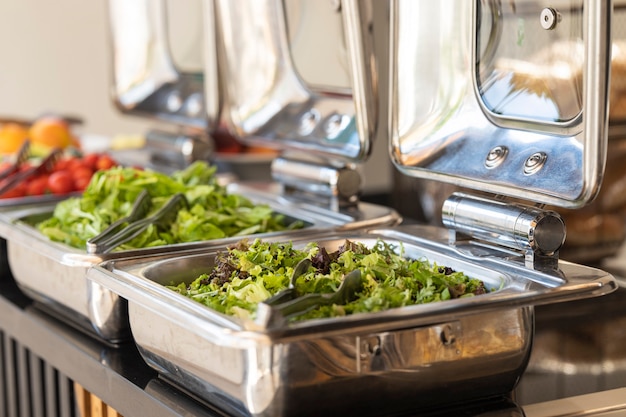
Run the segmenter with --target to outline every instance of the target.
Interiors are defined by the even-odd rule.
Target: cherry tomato
[[[83,163],[94,171],[97,170],[97,163],[100,157],[100,155],[95,153],[90,153],[92,154],[85,155],[82,159]]]
[[[48,175],[43,175],[34,178],[29,181],[26,185],[26,194],[31,196],[44,195],[48,190]]]
[[[0,194],[0,198],[17,198],[24,197],[26,194],[26,185],[25,183],[21,183],[19,184],[18,184],[14,187],[1,195]]]
[[[97,169],[100,170],[105,170],[110,168],[116,165],[116,163],[110,156],[106,154],[102,154],[98,159],[96,165]]]
[[[78,167],[70,171],[73,179],[82,178],[89,178],[89,180],[92,176],[94,171],[89,168],[85,166],[78,166]]]
[[[90,182],[91,178],[89,177],[77,177],[79,178],[74,178],[74,186],[75,190],[80,191],[81,191],[85,190]]]
[[[83,168],[89,168],[85,162],[80,158],[75,157],[71,157],[73,158],[68,159],[67,168],[68,170],[72,171]]]
[[[19,166],[19,171],[22,172],[28,170],[34,166],[29,162],[27,161],[25,162]]]
[[[47,184],[50,191],[55,194],[66,194],[74,191],[74,180],[71,173],[66,170],[53,172],[49,177]]]
[[[55,165],[53,169],[55,170],[53,171],[59,171],[67,169],[69,166],[69,161],[71,161],[67,158],[63,158],[65,159],[60,159]]]

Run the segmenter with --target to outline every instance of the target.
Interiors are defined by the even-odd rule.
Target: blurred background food
[[[21,145],[25,142],[28,137],[28,128],[25,126],[14,122],[10,122],[0,126],[0,154],[11,154],[18,151]]]
[[[0,119],[0,154],[5,155],[16,153],[26,140],[30,140],[30,153],[34,156],[43,156],[47,154],[52,150],[56,148],[61,149],[73,148],[80,149],[80,141],[77,135],[73,131],[73,126],[77,122],[60,116],[52,115],[44,115],[31,121],[18,119],[7,119],[3,123]]]
[[[60,196],[84,190],[94,173],[101,169],[108,169],[118,163],[107,153],[82,152],[79,136],[74,131],[74,127],[81,122],[77,119],[53,115],[44,115],[32,121],[15,118],[0,119],[0,172],[4,173],[0,182],[0,199],[19,199],[23,197],[33,197],[53,194]],[[44,163],[50,154],[58,155],[49,163]]]
[[[80,144],[78,139],[73,133],[68,122],[60,118],[52,116],[45,116],[34,121],[28,131],[28,137],[31,142],[31,151],[36,154],[45,154],[56,148],[65,149],[71,146],[76,148],[80,148]]]

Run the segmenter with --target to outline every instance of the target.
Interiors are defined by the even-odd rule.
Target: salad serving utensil
[[[16,153],[15,158],[12,164],[1,171],[0,172],[0,181],[18,172],[22,164],[29,158],[30,154],[30,141],[26,139],[22,144]]]
[[[98,235],[88,240],[86,244],[88,253],[93,254],[98,253],[102,253],[103,248],[107,248],[107,243],[114,236],[122,230],[129,224],[144,218],[149,212],[152,206],[152,200],[148,191],[145,188],[136,198],[130,212],[127,216],[121,218],[114,222]]]
[[[357,269],[345,275],[338,289],[333,293],[312,293],[278,302],[269,298],[270,304],[266,301],[258,304],[256,322],[266,328],[283,326],[288,319],[305,313],[317,307],[331,304],[344,305],[353,300],[363,286],[361,271]]]
[[[298,295],[296,290],[295,285],[297,278],[306,273],[311,265],[312,265],[312,261],[308,258],[304,258],[294,267],[292,275],[289,284],[287,288],[278,292],[274,295],[263,302],[264,303],[271,306],[278,305],[284,302],[289,301],[295,299]]]
[[[28,178],[45,173],[51,173],[58,160],[62,157],[63,153],[62,149],[55,148],[37,165],[22,171],[19,171],[13,175],[9,175],[2,183],[0,186],[0,195],[10,190],[19,184],[27,180]]]
[[[131,222],[125,227],[113,234],[108,238],[96,243],[95,247],[91,249],[95,253],[103,254],[108,253],[120,245],[133,239],[138,236],[147,228],[151,225],[165,225],[171,223],[176,217],[179,210],[187,206],[187,201],[183,193],[177,193],[172,196],[157,212],[150,216]]]

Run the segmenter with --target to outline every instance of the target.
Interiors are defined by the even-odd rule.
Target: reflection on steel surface
[[[107,342],[118,343],[126,340],[130,337],[126,306],[126,301],[108,289],[86,279],[86,270],[106,259],[128,256],[142,256],[156,253],[206,247],[225,243],[223,239],[118,252],[106,255],[89,255],[86,250],[81,250],[56,242],[52,242],[32,225],[50,216],[54,208],[54,203],[15,207],[0,213],[0,235],[7,240],[8,262],[16,282],[25,293],[73,324]],[[277,212],[282,213],[290,218],[295,215],[309,227],[292,232],[300,236],[334,227],[357,228],[369,226],[379,226],[399,223],[399,218],[394,211],[386,207],[364,204],[357,210],[332,212],[307,205],[284,201],[278,194],[251,189],[240,190],[233,186],[231,192],[241,192],[257,204],[268,204]],[[285,233],[271,233],[264,237],[281,235]],[[225,239],[234,242],[242,237]]]
[[[582,13],[575,7],[563,12],[563,24],[548,32],[540,27],[540,9],[528,11],[530,2],[515,2],[518,14],[489,12],[488,7],[509,7],[491,0],[480,4],[487,8],[484,14],[473,6],[476,2],[449,0],[437,2],[396,0],[392,4],[391,17],[392,34],[390,76],[390,133],[393,161],[404,174],[415,177],[432,179],[482,191],[563,207],[581,207],[598,193],[606,156],[608,81],[610,41],[606,30],[611,16],[605,1],[586,2]],[[572,80],[572,89],[582,96],[582,105],[570,109],[550,120],[547,113],[536,105],[520,104],[515,100],[529,95],[514,89],[511,78],[519,78],[537,50],[526,38],[516,39],[489,25],[525,25],[529,37],[533,21],[551,45],[560,39],[554,37],[574,38],[576,47],[584,46],[583,82]],[[502,82],[512,98],[505,108],[495,108],[502,98],[492,97]],[[557,67],[555,58],[531,63],[551,72]],[[497,165],[489,164],[492,149],[507,149]],[[515,59],[516,65],[499,74],[498,65],[505,58]],[[533,169],[524,169],[535,161],[537,155],[541,155],[542,164]],[[475,26],[470,24],[467,15],[477,16]],[[586,37],[579,41],[581,32]],[[539,90],[541,96],[548,94]]]
[[[355,412],[381,406],[403,410],[450,403],[449,392],[455,392],[455,400],[461,401],[509,393],[525,369],[533,337],[533,305],[563,301],[613,292],[615,281],[607,274],[596,269],[560,262],[558,271],[535,271],[525,268],[521,259],[514,260],[511,253],[471,245],[454,247],[447,245],[445,229],[406,227],[395,229],[315,234],[292,240],[296,248],[315,240],[332,252],[347,239],[372,245],[380,238],[391,244],[402,244],[405,256],[416,259],[424,258],[480,278],[495,291],[486,295],[329,319],[303,321],[267,330],[250,320],[238,319],[218,313],[163,286],[197,278],[199,271],[209,268],[219,247],[205,253],[164,255],[148,259],[127,259],[99,265],[89,270],[88,278],[108,288],[129,301],[130,324],[135,341],[148,363],[176,385],[213,404],[217,403],[228,411],[254,415],[319,415],[324,412],[347,410]]]
[[[205,2],[205,8],[197,12],[204,15],[205,45],[193,45],[203,54],[205,62],[202,72],[186,72],[178,68],[172,57],[168,33],[168,11],[165,0],[141,0],[130,2],[122,0],[109,0],[108,4],[111,51],[111,58],[113,69],[113,85],[114,101],[121,112],[159,119],[178,124],[204,129],[215,126],[219,111],[218,107],[217,66],[215,54],[214,26],[211,2]]]
[[[234,2],[227,0],[216,2],[216,15],[219,22],[219,38],[223,43],[218,55],[224,88],[227,118],[236,134],[243,142],[260,143],[344,163],[362,161],[370,153],[370,143],[375,131],[376,106],[373,101],[376,93],[376,58],[365,45],[372,45],[371,25],[372,15],[370,2],[348,1],[342,3],[341,14],[350,70],[351,88],[343,89],[335,87],[330,89],[308,85],[301,77],[294,65],[283,2],[274,0],[250,0]],[[362,110],[356,118],[357,109]]]

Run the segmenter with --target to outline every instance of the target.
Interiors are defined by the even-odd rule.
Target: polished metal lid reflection
[[[390,126],[392,160],[401,171],[410,176],[434,179],[477,190],[565,207],[580,207],[596,196],[603,173],[606,155],[608,82],[611,4],[601,1],[482,1],[448,0],[435,2],[394,0],[391,7]]]

